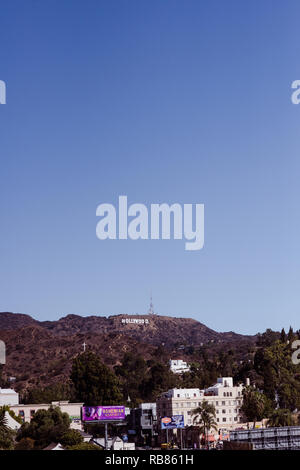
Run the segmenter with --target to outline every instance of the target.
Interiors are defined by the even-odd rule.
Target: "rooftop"
[[[0,388],[0,394],[17,394],[17,392],[13,389],[8,389]]]

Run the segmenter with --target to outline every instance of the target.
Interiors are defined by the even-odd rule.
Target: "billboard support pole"
[[[183,441],[182,432],[182,428],[180,428],[180,435],[181,445],[181,449],[183,449]]]
[[[105,450],[108,450],[108,434],[107,423],[105,423]]]
[[[169,442],[168,435],[168,427],[166,430],[166,436],[167,444]]]

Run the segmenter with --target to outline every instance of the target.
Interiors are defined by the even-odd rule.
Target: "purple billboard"
[[[92,407],[82,407],[82,421],[87,421],[91,422],[96,421],[125,420],[125,406],[94,406]]]

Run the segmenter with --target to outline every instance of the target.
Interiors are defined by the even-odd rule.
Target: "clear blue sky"
[[[159,314],[192,317],[219,331],[231,330],[247,333],[292,326],[299,329],[300,295],[299,291],[300,241],[299,201],[300,106],[291,105],[291,82],[300,78],[299,1],[228,1],[42,0],[1,0],[0,77],[7,85],[7,105],[0,105],[1,166],[0,311],[25,312],[40,320],[55,319],[70,313],[85,315],[95,314],[142,313],[147,312],[151,288],[156,309]],[[121,194],[127,195],[130,203],[205,203],[205,248],[197,252],[184,251],[184,241],[101,241],[96,238],[96,206],[102,202],[116,203]]]

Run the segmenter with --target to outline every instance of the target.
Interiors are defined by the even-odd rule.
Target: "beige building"
[[[240,410],[242,403],[242,393],[244,386],[242,385],[233,386],[233,379],[230,377],[217,378],[217,383],[209,388],[202,390],[197,388],[193,389],[172,389],[161,395],[157,401],[157,411],[158,419],[165,416],[184,415],[184,422],[185,426],[189,426],[193,424],[193,420],[194,416],[191,412],[196,408],[205,400],[214,405],[216,410],[216,421],[219,430],[230,430],[240,426],[242,421]]]
[[[83,405],[83,403],[70,403],[67,401],[57,401],[50,404],[19,404],[11,406],[10,407],[16,414],[22,418],[23,422],[30,422],[35,413],[39,410],[47,410],[51,406],[58,406],[62,412],[65,412],[69,415],[71,423],[70,427],[74,429],[82,430],[81,419],[81,408]]]

